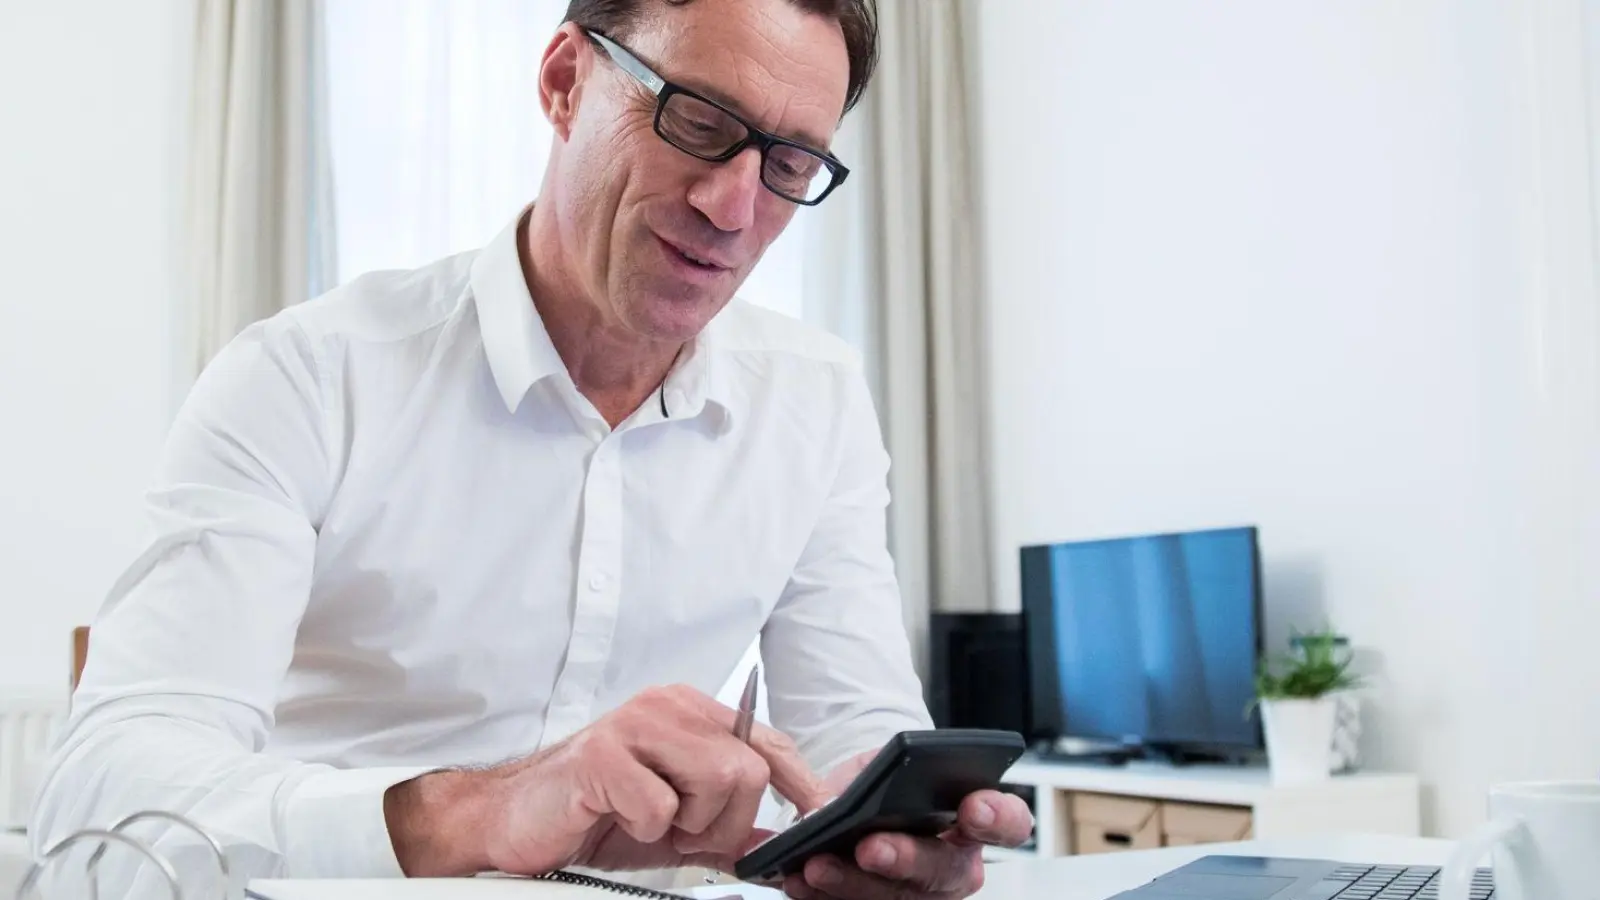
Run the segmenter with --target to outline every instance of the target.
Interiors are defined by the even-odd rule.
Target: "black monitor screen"
[[[1204,748],[1254,748],[1260,745],[1259,723],[1245,712],[1253,696],[1253,673],[1259,653],[1259,569],[1255,528],[1233,529],[1028,547],[1022,549],[1022,592],[1026,620],[1034,729],[1042,736],[1087,738]]]

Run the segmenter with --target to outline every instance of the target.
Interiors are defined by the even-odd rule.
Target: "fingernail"
[[[897,859],[897,852],[893,846],[886,841],[879,841],[868,852],[869,862],[874,869],[880,872],[885,872],[893,867]]]
[[[980,802],[978,807],[974,814],[974,823],[981,828],[986,828],[991,826],[995,823],[997,816],[996,810],[993,805],[987,802]]]
[[[816,881],[818,887],[830,887],[839,884],[843,879],[843,869],[836,863],[827,860],[820,865]]]

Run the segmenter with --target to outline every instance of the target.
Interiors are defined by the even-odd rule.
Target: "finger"
[[[832,794],[800,754],[793,740],[785,734],[762,723],[753,723],[748,744],[764,759],[768,767],[771,786],[781,795],[795,805],[802,814],[811,812],[831,799]],[[690,706],[708,718],[718,728],[731,734],[738,712],[698,692],[683,691],[672,694],[675,701]]]
[[[968,842],[1008,847],[1018,847],[1027,840],[1034,828],[1034,819],[1026,803],[1017,796],[993,790],[976,791],[964,799],[958,811],[957,835]]]
[[[808,861],[803,871],[807,885],[828,896],[842,898],[873,898],[924,895],[964,897],[976,892],[983,884],[983,866],[976,848],[962,848],[945,845],[944,850],[960,865],[940,874],[938,878],[927,880],[898,877],[866,870],[859,866],[844,864],[836,858],[823,856]]]
[[[712,732],[710,737],[683,729],[665,730],[653,741],[639,741],[634,751],[643,764],[657,772],[676,790],[679,802],[674,824],[673,847],[680,852],[726,854],[738,850],[749,838],[768,780],[768,768],[761,757],[731,735]]]
[[[803,874],[796,874],[785,877],[781,888],[785,896],[799,900],[811,900],[820,896],[816,890],[807,883]]]
[[[697,867],[717,870],[731,875],[736,874],[735,870],[737,861],[761,844],[773,837],[776,833],[765,829],[754,828],[750,836],[736,852],[698,852],[680,853],[681,858],[677,864],[681,867]],[[753,883],[776,888],[780,886],[780,881],[767,882],[757,881]]]
[[[696,807],[694,818],[684,819],[681,810],[679,826],[687,831],[676,844],[683,850],[731,854],[740,851],[748,844],[768,781],[768,770],[763,760],[747,747],[729,738],[726,746],[717,748],[725,755],[711,783],[720,796],[706,799],[703,807]]]
[[[747,752],[730,737],[721,742],[679,732],[663,734],[658,741],[641,745],[636,752],[642,763],[662,776],[676,791],[680,801],[673,825],[690,836],[702,834],[721,815],[739,779],[739,756]]]
[[[808,859],[797,876],[804,888],[814,896],[833,896],[832,892],[842,889],[846,884],[845,870],[854,866],[847,867],[841,859],[831,854],[823,854]],[[894,896],[887,892],[883,892],[882,896]]]
[[[739,751],[736,779],[722,810],[693,844],[700,849],[721,854],[741,854],[750,844],[750,837],[755,830],[755,817],[762,812],[762,799],[765,795],[768,772],[765,761],[742,745]]]
[[[770,727],[757,723],[751,731],[750,745],[764,760],[768,767],[771,786],[802,813],[810,813],[832,799],[832,794],[801,755],[793,740],[787,735]]]
[[[613,811],[622,830],[636,841],[647,845],[659,841],[668,833],[678,812],[679,800],[677,792],[660,776],[632,757],[620,754],[615,762],[605,767],[605,777],[595,788],[605,808]]]
[[[882,748],[862,752],[846,759],[828,771],[824,778],[824,786],[834,795],[842,793],[849,785],[879,754]]]
[[[770,776],[764,757],[732,735],[734,712],[702,693],[682,685],[648,690],[632,703],[627,742],[633,755],[669,783],[679,797],[672,846],[681,853],[731,852],[747,840]]]
[[[908,882],[930,892],[964,891],[975,877],[981,880],[982,864],[980,848],[975,845],[959,845],[937,838],[919,838],[901,834],[880,833],[866,837],[856,847],[855,862],[865,872],[891,881]]]

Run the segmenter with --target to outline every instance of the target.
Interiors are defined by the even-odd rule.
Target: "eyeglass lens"
[[[748,131],[744,125],[724,111],[691,95],[676,92],[668,97],[662,108],[658,121],[658,128],[664,138],[685,151],[703,158],[716,158],[746,138]],[[820,196],[830,185],[833,174],[817,154],[787,144],[773,144],[764,157],[762,175],[763,181],[770,189],[787,198],[808,201]]]

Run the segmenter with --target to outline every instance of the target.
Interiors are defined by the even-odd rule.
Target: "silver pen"
[[[760,667],[758,663],[751,671],[740,699],[733,731],[734,737],[748,745],[755,717],[759,686]]]
[[[752,668],[740,698],[732,733],[740,742],[748,744],[753,727],[758,699],[760,668],[758,664]],[[715,870],[707,869],[704,879],[706,884],[715,884],[721,875]]]

